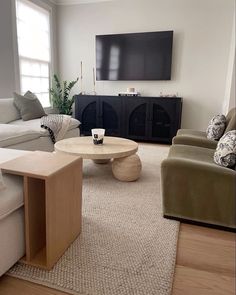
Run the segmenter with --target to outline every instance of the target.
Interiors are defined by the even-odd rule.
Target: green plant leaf
[[[54,81],[53,82],[53,87],[49,90],[50,92],[50,100],[52,103],[53,107],[57,108],[60,114],[64,114],[71,115],[72,111],[72,106],[74,102],[76,96],[70,97],[70,93],[75,84],[78,82],[79,78],[75,80],[70,82],[66,81],[60,82],[60,81],[59,77],[55,74],[53,76]]]

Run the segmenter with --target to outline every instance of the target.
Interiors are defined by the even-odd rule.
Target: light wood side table
[[[81,227],[82,186],[82,160],[80,157],[67,154],[40,152],[36,151],[10,161],[2,163],[0,167],[4,173],[22,175],[24,179],[25,227],[26,256],[22,259],[25,263],[47,269],[51,269],[65,251],[80,233]]]

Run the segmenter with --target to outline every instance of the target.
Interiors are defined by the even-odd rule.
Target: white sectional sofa
[[[3,174],[3,180],[6,187],[5,189],[0,191],[0,259],[0,276],[3,274],[15,263],[23,256],[25,252],[24,231],[24,214],[23,203],[24,205],[23,196],[23,177],[18,176]],[[27,153],[27,151],[22,151],[11,149],[0,148],[0,164],[4,162],[18,157]]]
[[[7,98],[5,99],[0,99],[0,147],[16,149],[23,150],[32,150],[53,151],[54,147],[49,135],[48,131],[40,127],[40,119],[36,119],[27,121],[23,121],[20,117],[20,115],[13,103],[13,98]],[[65,138],[74,137],[79,136],[79,129],[78,127],[80,123],[77,119],[72,118],[67,132],[64,137]]]
[[[5,190],[0,190],[0,276],[3,274],[25,254],[24,229],[24,218],[23,183],[23,178],[18,176],[3,174],[3,180],[6,186]],[[35,150],[49,151],[53,151],[54,147],[49,135],[48,131],[40,127],[40,119],[37,119],[26,121],[21,120],[20,115],[13,103],[13,98],[7,99],[0,99],[0,164],[4,162],[18,157]],[[78,120],[71,118],[70,124],[64,138],[74,137],[79,136],[79,129],[78,127],[80,123]]]

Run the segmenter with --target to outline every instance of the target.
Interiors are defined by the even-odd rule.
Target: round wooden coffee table
[[[103,145],[94,145],[93,141],[91,136],[86,136],[82,137],[76,137],[72,138],[64,139],[55,143],[55,151],[67,153],[81,156],[84,159],[89,159],[94,160],[95,163],[106,163],[112,159],[112,170],[114,177],[122,181],[133,181],[138,179],[140,175],[142,165],[140,159],[136,153],[138,149],[138,144],[134,141],[122,138],[116,137],[111,137],[105,136]]]

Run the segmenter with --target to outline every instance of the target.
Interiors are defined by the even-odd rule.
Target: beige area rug
[[[103,165],[95,164],[91,161],[84,161],[83,204],[83,225],[81,235],[71,246],[51,271],[46,271],[18,263],[7,274],[64,291],[72,294],[103,295],[170,295],[174,273],[179,223],[175,221],[164,219],[162,215],[162,204],[160,190],[160,163],[168,154],[168,146],[140,144],[139,153],[143,166],[141,177],[138,181],[130,183],[119,182],[112,177],[110,165]]]

